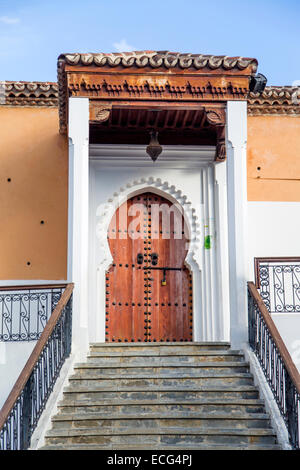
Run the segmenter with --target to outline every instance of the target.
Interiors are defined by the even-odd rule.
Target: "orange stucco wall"
[[[287,116],[248,116],[248,141],[247,148],[248,166],[247,170],[248,184],[248,201],[300,201],[300,116]]]
[[[29,108],[0,106],[0,214],[1,218],[0,227],[0,279],[30,279],[53,280],[66,279],[67,273],[67,227],[68,209],[67,205],[68,191],[68,162],[67,139],[59,134],[58,123],[58,108]]]

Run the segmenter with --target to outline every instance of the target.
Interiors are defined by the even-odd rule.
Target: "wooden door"
[[[149,342],[192,341],[192,279],[188,268],[184,265],[189,243],[186,224],[179,208],[163,197],[148,192],[133,197],[118,208],[108,230],[108,240],[113,259],[113,263],[106,274],[106,342]]]

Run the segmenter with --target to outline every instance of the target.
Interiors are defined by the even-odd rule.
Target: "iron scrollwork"
[[[38,340],[51,314],[55,308],[60,298],[64,288],[62,287],[58,287],[41,290],[34,289],[22,290],[11,292],[0,293],[0,341],[31,341]]]
[[[266,262],[260,261],[258,267],[258,271],[260,290],[260,294],[269,312],[274,313],[283,313],[300,312],[300,259],[298,264],[287,262],[282,263],[267,261]]]

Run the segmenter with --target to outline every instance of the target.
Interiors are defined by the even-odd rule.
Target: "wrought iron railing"
[[[249,342],[250,346],[256,355],[259,361],[267,381],[272,391],[280,411],[286,424],[291,445],[295,449],[299,449],[300,427],[299,419],[300,415],[300,376],[282,339],[261,296],[252,282],[248,282],[248,310]]]
[[[261,296],[264,301],[269,312],[274,313],[285,313],[300,312],[300,257],[280,258],[255,258],[255,282]]]
[[[59,285],[19,286],[5,287],[0,287],[0,341],[27,341],[38,340],[59,300],[67,284],[61,284]]]
[[[31,437],[55,383],[65,359],[70,355],[71,347],[72,313],[72,298],[73,284],[68,284],[50,317],[32,353],[0,412],[0,450],[24,450],[29,448]]]

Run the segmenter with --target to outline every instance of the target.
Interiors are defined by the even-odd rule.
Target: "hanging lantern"
[[[162,151],[162,146],[159,144],[158,139],[158,132],[154,131],[150,131],[150,136],[151,136],[149,145],[147,146],[146,151],[153,161],[154,162],[155,162]]]

